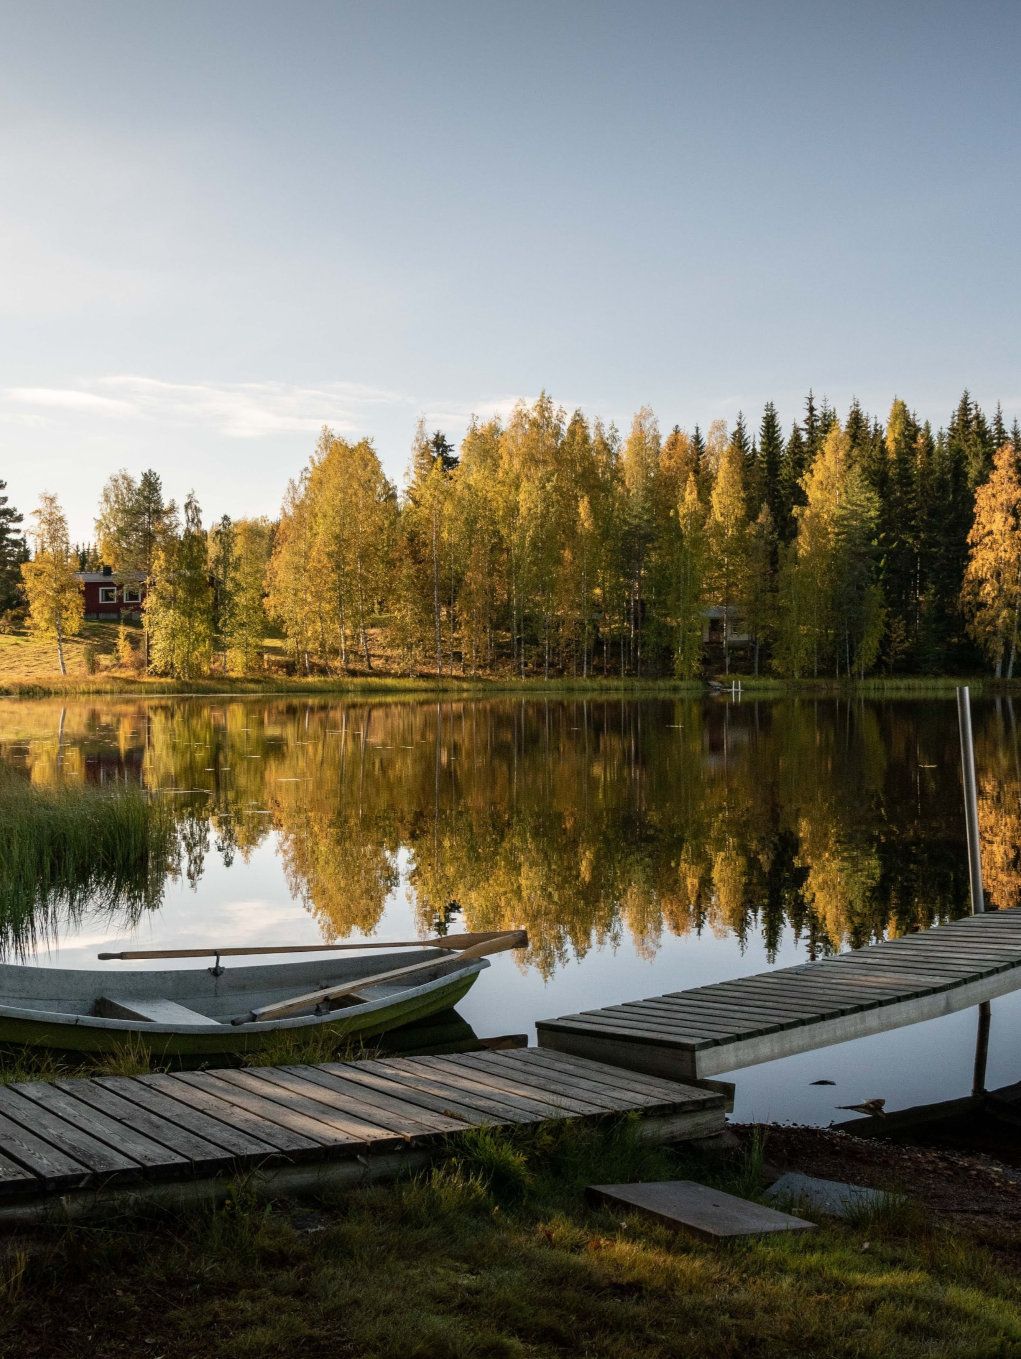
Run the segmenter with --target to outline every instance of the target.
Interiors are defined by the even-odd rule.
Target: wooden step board
[[[438,1154],[468,1128],[508,1127],[566,1118],[602,1120],[631,1110],[640,1113],[642,1135],[658,1140],[704,1137],[721,1131],[725,1118],[723,1094],[623,1071],[586,1060],[531,1049],[438,1056],[14,1084],[0,1088],[0,1204],[39,1195],[217,1176],[299,1163],[343,1160],[369,1168],[372,1156],[390,1155],[395,1172],[401,1168],[401,1151],[429,1149]]]
[[[929,1019],[978,1004],[1021,987],[1021,907],[977,916],[819,961],[542,1021],[537,1026],[539,1046],[670,1078],[702,1078]]]

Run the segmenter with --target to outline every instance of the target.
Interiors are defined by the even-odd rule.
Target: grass
[[[160,1355],[167,1359],[275,1359],[300,1354],[306,1359],[640,1359],[765,1359],[826,1354],[836,1359],[953,1359],[1021,1353],[1021,1289],[1016,1270],[964,1233],[928,1218],[908,1226],[902,1216],[876,1217],[866,1225],[831,1222],[810,1233],[715,1245],[688,1240],[637,1218],[586,1203],[586,1183],[673,1176],[747,1188],[748,1156],[648,1147],[626,1121],[602,1132],[562,1126],[508,1139],[474,1131],[455,1160],[404,1182],[324,1195],[312,1204],[261,1203],[246,1180],[215,1210],[159,1208],[10,1242],[0,1259],[0,1354],[20,1359]]]
[[[22,952],[36,940],[37,932],[56,924],[60,912],[72,917],[83,908],[119,910],[133,914],[159,902],[168,862],[177,840],[169,807],[148,798],[140,788],[122,785],[112,790],[64,784],[37,786],[0,769],[0,926],[7,948]]]
[[[267,635],[263,647],[273,669],[270,673],[243,678],[215,674],[198,680],[178,681],[127,672],[116,667],[117,623],[85,622],[80,635],[64,643],[68,675],[58,674],[55,645],[24,630],[0,635],[0,694],[27,697],[57,694],[72,696],[106,693],[145,694],[301,693],[427,696],[438,693],[467,694],[516,694],[529,691],[563,695],[613,692],[674,695],[705,693],[705,685],[700,680],[684,681],[670,678],[570,677],[520,676],[510,668],[479,676],[427,674],[409,677],[403,661],[380,650],[373,673],[302,677],[281,673],[287,655],[280,635]],[[1021,677],[1012,681],[946,676],[874,676],[855,683],[824,677],[794,681],[767,674],[756,676],[736,673],[714,677],[725,687],[738,680],[746,697],[766,697],[788,693],[841,694],[851,692],[867,697],[950,696],[961,683],[969,683],[974,693],[1021,691]],[[91,674],[86,660],[91,651],[96,669]]]

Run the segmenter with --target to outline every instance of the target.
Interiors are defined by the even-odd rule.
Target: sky
[[[665,429],[744,414],[756,424],[767,399],[796,419],[809,386],[844,411],[853,395],[881,416],[897,394],[922,416],[944,424],[965,385],[985,405],[1021,415],[1016,289],[1021,248],[1018,47],[1021,5],[1012,1],[732,0],[273,0],[0,0],[0,475],[14,504],[29,511],[44,488],[61,496],[75,539],[89,538],[101,484],[115,469],[155,467],[178,501],[193,488],[207,517],[274,514],[325,422],[344,437],[372,436],[388,474],[400,484],[418,417],[459,439],[472,415],[502,414],[545,388],[563,405],[627,425],[638,407],[650,404]]]

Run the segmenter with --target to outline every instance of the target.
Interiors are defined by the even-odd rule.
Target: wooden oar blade
[[[251,1011],[231,1021],[234,1026],[285,1018],[310,1010],[368,986],[405,977],[451,963],[467,962],[499,952],[527,946],[527,933],[523,930],[498,933],[464,949],[448,960],[435,958],[359,978],[334,986],[307,993]]]

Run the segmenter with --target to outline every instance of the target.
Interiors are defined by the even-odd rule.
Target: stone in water
[[[814,1177],[797,1172],[788,1172],[781,1176],[766,1192],[766,1197],[778,1201],[795,1204],[834,1216],[843,1217],[881,1201],[884,1197],[883,1191],[868,1187]]]

